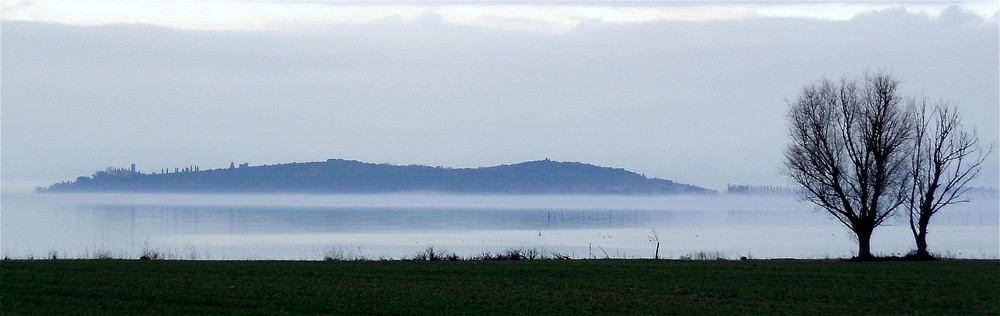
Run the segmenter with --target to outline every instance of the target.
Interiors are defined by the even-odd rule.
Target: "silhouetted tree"
[[[825,210],[852,231],[858,240],[858,259],[871,259],[870,243],[873,230],[879,226],[907,201],[913,124],[912,112],[907,110],[904,101],[897,93],[898,82],[885,72],[866,75],[862,80],[843,78],[838,84],[827,80],[804,88],[797,101],[790,104],[789,113],[791,143],[785,151],[785,173],[803,188],[801,196]]]
[[[984,151],[978,144],[978,136],[974,130],[966,130],[961,123],[957,109],[947,104],[939,104],[929,105],[925,99],[920,102],[914,102],[915,115],[914,150],[911,162],[912,188],[907,206],[911,231],[914,237],[917,249],[912,255],[917,258],[931,259],[927,246],[927,228],[932,216],[946,206],[966,201],[961,197],[969,189],[965,186],[980,173],[980,167],[987,155],[992,149]]]

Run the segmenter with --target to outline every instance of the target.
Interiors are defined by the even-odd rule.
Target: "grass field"
[[[0,302],[3,314],[419,314],[811,314],[999,314],[1000,309],[1000,260],[950,260],[923,262],[765,261],[572,260],[499,262],[421,262],[405,261],[367,262],[65,260],[0,260]]]

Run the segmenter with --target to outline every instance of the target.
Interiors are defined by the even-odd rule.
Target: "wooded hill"
[[[649,178],[630,171],[574,162],[560,162],[545,160],[490,167],[457,169],[414,165],[406,166],[367,163],[338,159],[331,159],[324,162],[293,163],[261,166],[245,166],[208,170],[191,170],[171,173],[148,174],[122,169],[111,169],[100,171],[89,177],[79,177],[75,181],[59,183],[38,189],[39,192],[104,192],[243,193],[373,193],[428,192],[489,194],[603,194],[648,195],[691,193],[703,194],[715,191],[662,179]]]

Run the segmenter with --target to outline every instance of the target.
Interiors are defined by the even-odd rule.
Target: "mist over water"
[[[147,248],[176,259],[320,259],[331,250],[357,257],[398,259],[410,256],[430,246],[465,256],[517,248],[535,248],[579,258],[625,257],[630,258],[653,258],[656,236],[660,241],[660,258],[677,258],[701,252],[719,252],[726,258],[832,258],[853,256],[856,247],[847,229],[824,212],[791,196],[504,196],[417,194],[353,195],[205,195],[141,194],[4,194],[0,219],[0,256],[17,258],[57,256],[63,258],[92,257],[99,253],[135,259]],[[952,206],[935,216],[930,227],[930,251],[943,255],[966,258],[997,258],[1000,254],[1000,234],[997,196],[978,196],[969,203]],[[913,248],[909,228],[900,218],[875,231],[872,252],[883,255],[902,255]]]

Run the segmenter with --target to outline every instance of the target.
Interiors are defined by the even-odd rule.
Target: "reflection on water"
[[[653,242],[649,241],[654,228],[662,241],[660,256],[677,257],[695,252],[719,250],[728,256],[823,258],[851,256],[855,247],[846,229],[824,213],[791,197],[715,196],[636,197],[550,196],[525,196],[370,195],[350,196],[303,195],[156,195],[104,194],[78,195],[44,194],[19,195],[4,194],[2,201],[0,251],[7,257],[43,257],[54,251],[65,257],[85,257],[104,250],[121,257],[136,257],[146,247],[180,258],[219,259],[317,259],[330,248],[350,248],[364,256],[402,258],[431,245],[463,255],[514,248],[542,248],[580,258],[605,256],[652,257]],[[931,250],[955,256],[996,258],[999,251],[997,200],[995,196],[956,206],[935,216],[930,234]],[[877,254],[903,254],[913,246],[907,225],[895,223],[876,231],[872,247]]]
[[[652,218],[662,222],[671,222],[677,215],[670,212],[609,210],[605,211],[587,210],[570,211],[566,210],[448,209],[416,208],[411,209],[391,208],[310,207],[306,208],[286,207],[150,206],[122,205],[84,205],[78,207],[77,214],[94,216],[106,222],[138,221],[149,224],[155,221],[164,221],[164,225],[171,225],[175,229],[203,230],[230,233],[260,232],[264,233],[289,232],[355,231],[359,232],[396,229],[421,230],[451,229],[457,227],[476,230],[494,230],[532,228],[644,227],[649,227]],[[688,215],[686,219],[699,219]]]

